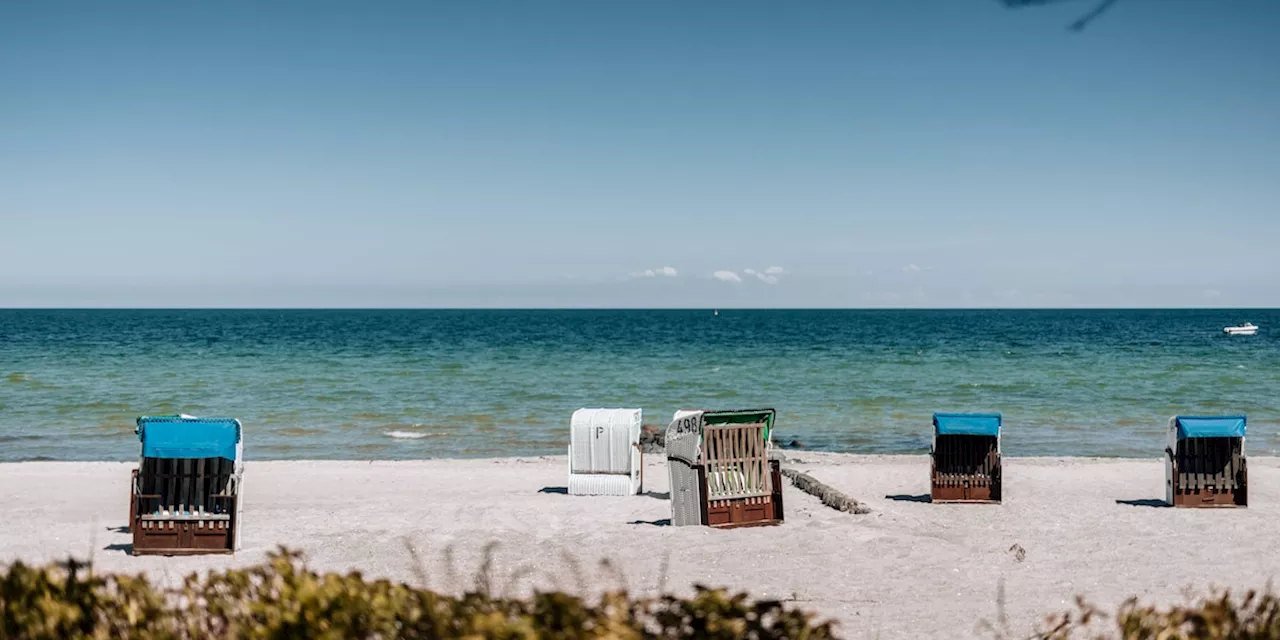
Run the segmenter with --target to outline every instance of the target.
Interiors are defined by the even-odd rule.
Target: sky
[[[1275,0],[1120,0],[1080,32],[1066,28],[1097,3],[1067,0],[1011,9],[996,0],[642,1],[567,0],[103,2],[0,2],[0,307],[1277,307],[1280,301],[1280,3]]]

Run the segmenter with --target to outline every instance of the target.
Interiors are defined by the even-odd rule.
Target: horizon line
[[[1050,307],[961,307],[957,306],[923,307],[906,306],[896,307],[767,307],[729,306],[627,307],[591,306],[552,307],[534,306],[415,307],[405,306],[370,307],[316,306],[258,307],[226,306],[119,306],[87,306],[9,307],[0,305],[0,311],[705,311],[709,310],[754,311],[1176,311],[1280,311],[1280,307],[1208,307],[1186,306],[1146,306],[1132,307],[1110,306]]]

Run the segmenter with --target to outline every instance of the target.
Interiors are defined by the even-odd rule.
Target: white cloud
[[[902,267],[902,272],[907,273],[920,273],[923,269],[919,266],[913,263]]]
[[[1215,299],[1222,295],[1221,291],[1214,289],[1208,289],[1203,292],[1203,295],[1207,298]]]
[[[629,277],[638,278],[669,277],[674,277],[678,276],[678,270],[673,267],[667,266],[656,269],[649,269],[639,272],[631,273]]]
[[[718,280],[725,282],[742,282],[741,277],[736,272],[729,270],[720,270],[713,273],[713,277]]]
[[[747,275],[754,276],[762,282],[772,285],[777,284],[779,280],[777,276],[786,272],[780,267],[770,267],[761,272],[751,268],[744,269],[743,273]]]

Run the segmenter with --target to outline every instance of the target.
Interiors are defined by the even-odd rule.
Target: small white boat
[[[1226,327],[1222,330],[1229,335],[1254,335],[1257,333],[1258,327],[1249,322],[1247,322],[1237,326]]]

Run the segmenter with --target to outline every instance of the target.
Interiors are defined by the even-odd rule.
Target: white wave
[[[393,430],[384,433],[386,436],[397,439],[420,439],[428,437],[433,434],[414,431]]]

